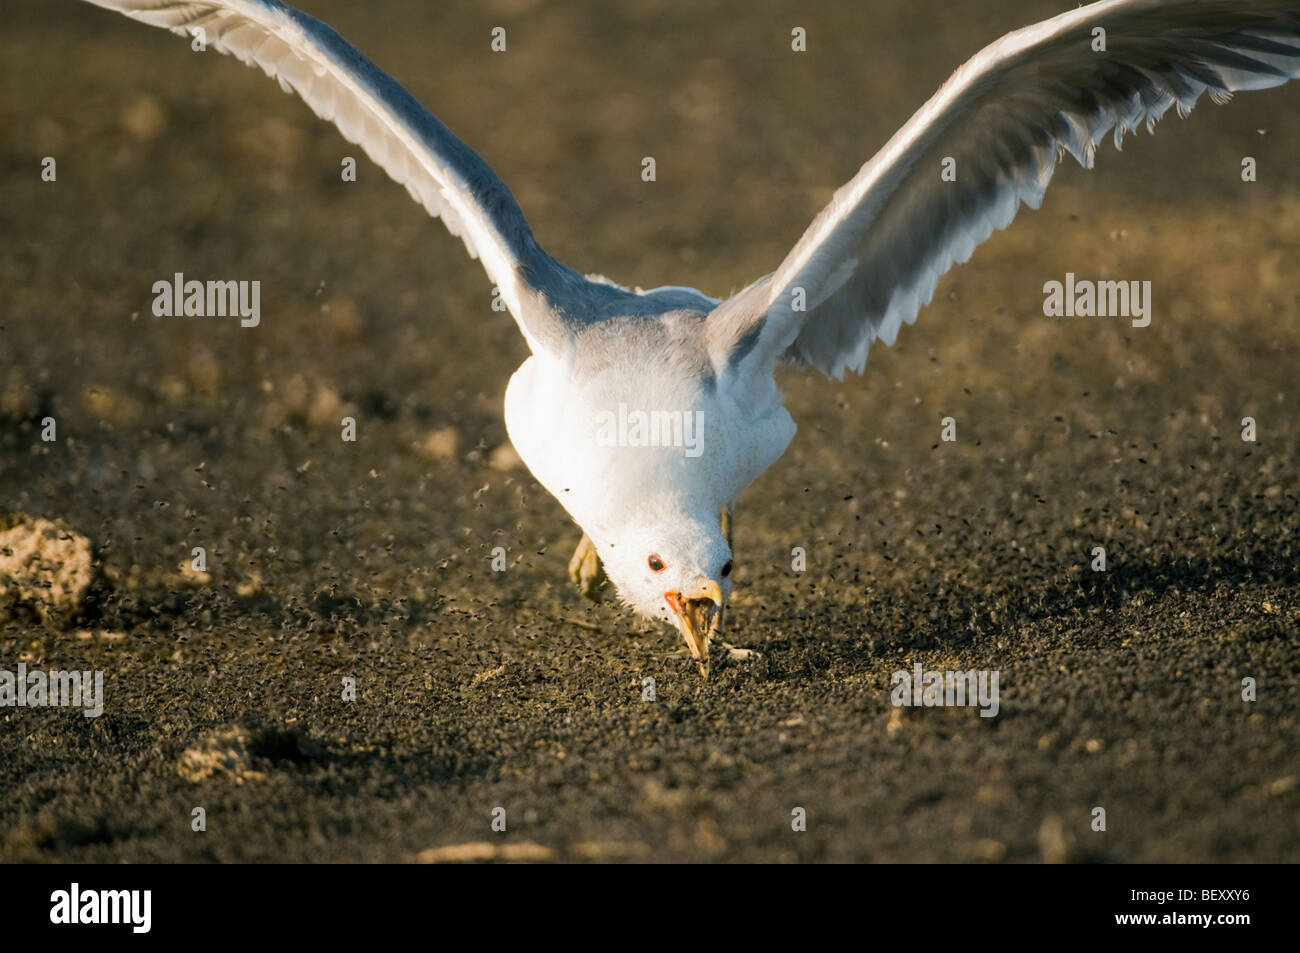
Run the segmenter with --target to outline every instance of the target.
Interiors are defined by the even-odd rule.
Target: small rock
[[[1267,788],[1269,796],[1279,796],[1288,792],[1295,788],[1297,782],[1295,776],[1286,776],[1273,781]]]
[[[901,707],[896,707],[891,710],[886,726],[886,734],[891,737],[901,730],[905,727]]]
[[[493,450],[489,460],[490,465],[493,469],[504,471],[517,468],[522,465],[522,461],[512,444],[505,443]]]
[[[1038,834],[1038,842],[1043,858],[1043,862],[1047,864],[1062,864],[1068,862],[1071,852],[1070,840],[1066,835],[1063,824],[1057,815],[1048,815],[1041,824]]]
[[[531,841],[497,844],[481,841],[425,849],[414,855],[412,860],[418,864],[465,863],[502,860],[518,862],[550,860],[555,854],[552,849]]]
[[[972,852],[975,858],[992,863],[998,863],[1005,859],[1007,851],[1006,845],[993,839],[981,838],[975,842],[972,848]]]
[[[358,341],[363,337],[364,326],[357,303],[349,298],[335,298],[321,308],[325,314],[328,327],[333,334],[346,341]]]
[[[503,674],[506,668],[504,663],[495,668],[478,673],[474,678],[472,682],[472,686],[477,686],[488,680],[495,678]]]
[[[23,606],[35,612],[43,623],[54,626],[63,625],[78,613],[94,576],[92,544],[88,538],[75,532],[65,522],[21,516],[0,517],[0,618],[5,618],[12,607]]]
[[[187,749],[182,755],[177,766],[177,773],[182,779],[192,783],[199,783],[214,777],[226,778],[242,784],[245,780],[259,778],[264,775],[251,769],[252,760],[249,748],[249,736],[246,730],[236,724],[218,730],[206,738],[198,745]]]
[[[167,115],[158,100],[148,95],[139,95],[122,112],[121,121],[124,128],[133,136],[142,141],[149,141],[158,137],[167,126]]]
[[[433,460],[444,460],[453,458],[456,454],[459,441],[459,433],[455,427],[445,427],[429,433],[420,448],[424,454]]]
[[[337,392],[326,384],[317,384],[314,396],[307,411],[307,419],[311,425],[322,429],[339,427],[344,408],[343,402]]]

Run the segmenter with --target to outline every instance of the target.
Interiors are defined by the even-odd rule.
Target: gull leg
[[[584,597],[593,601],[598,601],[598,591],[607,580],[595,545],[585,531],[568,565],[568,574]]]
[[[719,638],[717,643],[728,653],[729,658],[740,661],[761,658],[761,654],[755,650],[737,647]],[[728,506],[722,509],[720,516],[720,528],[727,541],[728,545],[734,552],[733,537],[734,507]],[[725,613],[725,605],[719,614],[716,634],[720,637],[724,631]]]
[[[734,552],[732,537],[734,514],[734,506],[723,506],[720,515],[720,529],[726,540],[729,548]],[[720,637],[724,630],[726,606],[724,605],[719,612],[717,624],[717,633]]]

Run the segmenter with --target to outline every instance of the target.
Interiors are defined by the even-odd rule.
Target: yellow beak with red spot
[[[707,678],[709,671],[709,651],[711,638],[717,629],[721,618],[722,594],[720,585],[717,581],[702,576],[689,587],[682,591],[664,593],[664,598],[674,613],[674,620],[703,676]]]

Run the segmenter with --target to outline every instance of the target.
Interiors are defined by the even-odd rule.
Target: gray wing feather
[[[347,140],[358,145],[434,217],[440,218],[452,234],[461,238],[470,256],[480,260],[533,350],[564,351],[575,327],[621,313],[655,314],[677,305],[661,296],[636,294],[604,281],[591,281],[549,256],[537,243],[513,195],[486,163],[398,84],[326,24],[277,0],[88,0],[138,20],[191,37],[200,29],[208,46],[259,68],[303,99],[322,118],[333,122]],[[707,312],[713,305],[701,295],[697,307]]]
[[[1037,209],[1059,159],[1065,153],[1091,168],[1098,143],[1111,131],[1118,148],[1125,131],[1148,130],[1172,107],[1185,116],[1205,91],[1221,103],[1234,91],[1273,87],[1300,75],[1300,0],[1110,0],[1086,6],[1003,37],[965,64],[851,181],[838,190],[774,274],[759,280],[719,307],[709,318],[715,358],[756,373],[783,358],[805,363],[839,379],[847,369],[862,373],[870,344],[877,338],[892,346],[903,321],[910,323],[930,300],[939,278],[997,230],[1009,225],[1022,203]],[[956,181],[943,181],[939,172],[945,156],[956,161]],[[1093,51],[1093,27],[1105,29],[1106,52]]]

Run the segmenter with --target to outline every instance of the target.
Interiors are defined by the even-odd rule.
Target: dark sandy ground
[[[58,709],[0,709],[0,859],[11,861],[316,861],[442,859],[489,850],[513,858],[728,861],[1272,861],[1300,859],[1299,398],[1300,87],[1252,94],[1102,150],[1094,173],[1065,165],[1046,201],[946,279],[916,326],[872,353],[866,376],[839,384],[791,371],[782,380],[800,431],[789,453],[740,500],[732,636],[765,656],[700,679],[670,632],[576,597],[564,573],[578,531],[508,452],[501,396],[526,347],[462,248],[363,157],[357,184],[340,182],[340,158],[358,151],[258,72],[73,0],[4,0],[0,56],[0,509],[63,520],[95,541],[101,573],[80,619],[55,629],[15,614],[0,628],[0,667],[103,668],[108,702],[100,719]],[[421,3],[305,2],[392,73],[498,169],[557,258],[630,284],[689,284],[720,295],[773,268],[822,204],[966,56],[1005,31],[1067,8],[1060,0],[745,4]],[[171,273],[262,281],[262,325],[152,318],[150,286]],[[1044,319],[1041,286],[1066,274],[1152,280],[1154,320]],[[912,666],[999,670],[1002,713],[891,707],[890,674]],[[221,732],[231,753],[205,778],[203,753]],[[208,549],[207,577],[185,571],[192,546]],[[507,26],[508,53],[489,53],[489,29]],[[808,28],[809,53],[789,52],[791,26]],[[959,441],[939,444],[941,417],[956,417]],[[58,442],[41,443],[37,421],[57,417]],[[40,182],[40,157],[57,157],[57,183]],[[359,421],[355,445],[338,439],[343,414]],[[1240,182],[1244,155],[1258,158],[1259,182]],[[1088,569],[1094,545],[1107,547],[1109,572]],[[658,182],[640,181],[643,155],[658,159]],[[494,546],[508,548],[508,572],[489,571]],[[1240,439],[1242,417],[1257,418],[1259,442]],[[358,679],[358,701],[340,700],[342,677]],[[794,546],[807,548],[807,572],[789,571]],[[1258,701],[1241,701],[1242,678],[1258,679]],[[807,809],[808,831],[791,832],[792,808]],[[194,806],[207,809],[207,832],[190,831]],[[507,808],[508,832],[489,829],[496,806]],[[1107,810],[1106,832],[1089,827],[1095,806]]]

